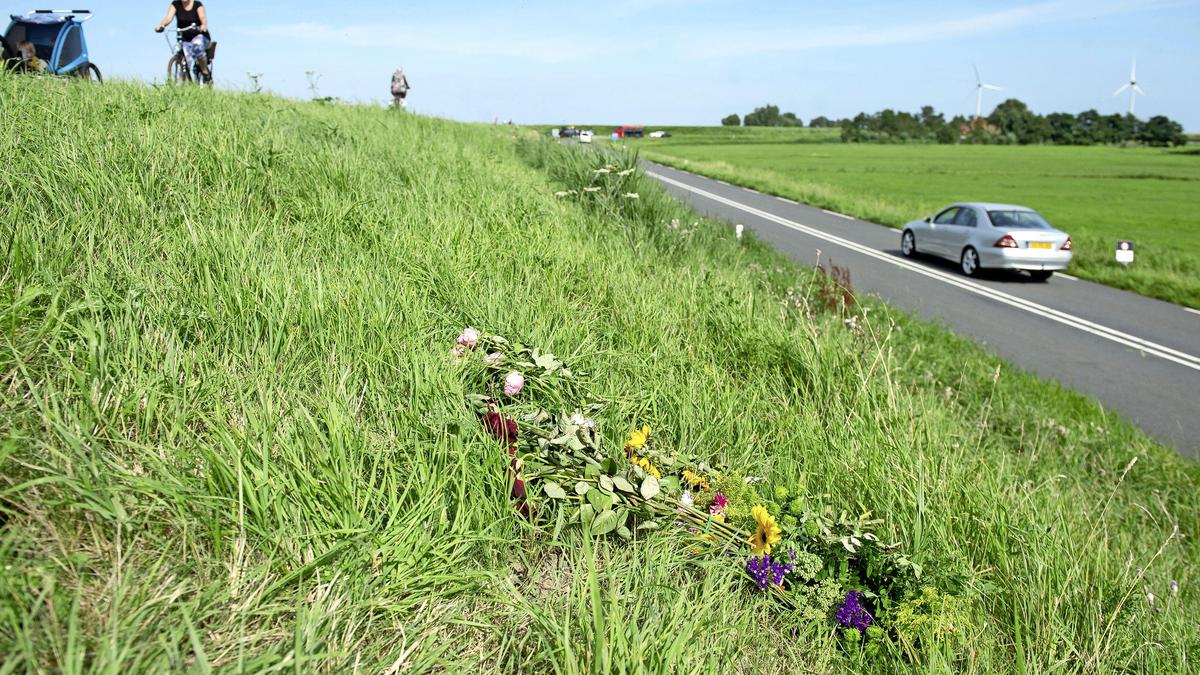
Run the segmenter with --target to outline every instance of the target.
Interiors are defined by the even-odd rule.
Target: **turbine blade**
[[[1137,84],[1133,85],[1133,90],[1137,92],[1140,95],[1145,96],[1147,95]]]
[[[973,67],[977,82],[977,84],[982,84],[982,82],[980,74],[977,65],[973,65]]]
[[[995,91],[1003,91],[1002,87],[987,84],[983,84],[982,87],[985,89]]]
[[[1131,85],[1127,83],[1114,92],[1113,97],[1118,96],[1131,86]]]
[[[1136,57],[1132,63],[1131,72],[1131,76],[1130,78],[1131,82],[1136,82]]]

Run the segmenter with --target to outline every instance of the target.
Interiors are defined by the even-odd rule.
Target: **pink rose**
[[[511,397],[517,395],[522,389],[525,383],[525,379],[519,372],[511,371],[505,377],[503,390],[504,394]]]
[[[457,343],[470,349],[474,349],[480,336],[478,331],[468,326],[457,339]]]

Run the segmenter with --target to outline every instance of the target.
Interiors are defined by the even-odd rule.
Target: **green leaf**
[[[552,499],[565,499],[567,495],[561,486],[556,482],[549,480],[544,480],[542,487],[546,496]]]
[[[609,492],[612,492],[614,488],[614,481],[612,477],[605,475],[601,475],[599,478],[599,484],[601,488]]]
[[[595,509],[589,504],[583,504],[579,510],[580,522],[584,525],[585,529],[591,524],[595,517]]]
[[[590,485],[584,481],[580,481],[575,484],[574,489],[577,495],[584,496],[590,489]]]
[[[660,486],[665,493],[670,494],[679,494],[682,490],[679,478],[676,476],[668,476],[660,481]]]
[[[613,484],[616,489],[628,493],[634,493],[635,489],[631,483],[623,477],[619,476],[614,476],[612,479]]]
[[[600,465],[590,463],[584,467],[584,474],[585,478],[594,478],[600,475]]]
[[[618,536],[625,540],[631,540],[632,534],[628,528],[623,525],[617,528],[616,532]]]
[[[659,523],[650,519],[639,524],[636,529],[640,531],[643,530],[654,530],[659,528]]]
[[[647,500],[653,499],[660,491],[660,485],[657,479],[653,475],[648,475],[642,483],[640,487],[640,493],[643,498]]]
[[[611,510],[606,510],[595,517],[592,523],[591,531],[594,535],[598,536],[606,534],[613,531],[619,525],[617,515]]]
[[[591,490],[586,495],[588,502],[599,512],[609,509],[613,504],[613,497],[599,490]]]

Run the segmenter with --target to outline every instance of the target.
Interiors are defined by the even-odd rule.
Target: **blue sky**
[[[409,104],[419,112],[475,121],[677,124],[713,124],[730,112],[744,113],[769,101],[808,120],[817,115],[841,117],[888,107],[913,111],[928,103],[951,115],[974,112],[972,64],[978,64],[985,81],[1005,88],[985,98],[985,110],[1009,95],[1018,97],[1040,112],[1094,108],[1106,113],[1124,111],[1128,102],[1111,94],[1128,79],[1131,59],[1138,60],[1138,81],[1149,95],[1138,100],[1139,117],[1165,113],[1200,133],[1200,0],[1034,0],[1019,2],[877,1],[833,3],[697,0],[609,0],[605,2],[486,2],[445,0],[441,2],[214,0],[207,3],[213,33],[220,44],[217,71],[220,86],[248,88],[247,71],[262,73],[265,87],[287,96],[307,96],[306,70],[320,72],[319,93],[359,101],[384,100],[391,70],[403,63],[413,85]],[[87,27],[92,57],[108,75],[161,80],[168,54],[163,38],[150,31],[165,11],[168,1],[92,0],[97,16]],[[2,1],[5,13],[23,11],[32,5]]]

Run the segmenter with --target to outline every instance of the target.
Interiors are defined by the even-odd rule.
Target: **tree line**
[[[809,128],[840,128],[842,141],[857,143],[923,143],[1034,144],[1079,145],[1138,143],[1159,147],[1184,145],[1188,141],[1181,124],[1165,116],[1156,116],[1144,121],[1132,115],[1113,114],[1103,115],[1093,109],[1076,114],[1064,113],[1036,114],[1023,102],[1014,98],[999,104],[988,117],[973,119],[960,115],[949,119],[931,106],[925,106],[917,113],[887,109],[874,113],[861,113],[852,118],[832,120],[822,116],[809,121]],[[805,126],[794,113],[781,113],[776,105],[758,107],[743,118],[731,114],[721,121],[725,126]]]

